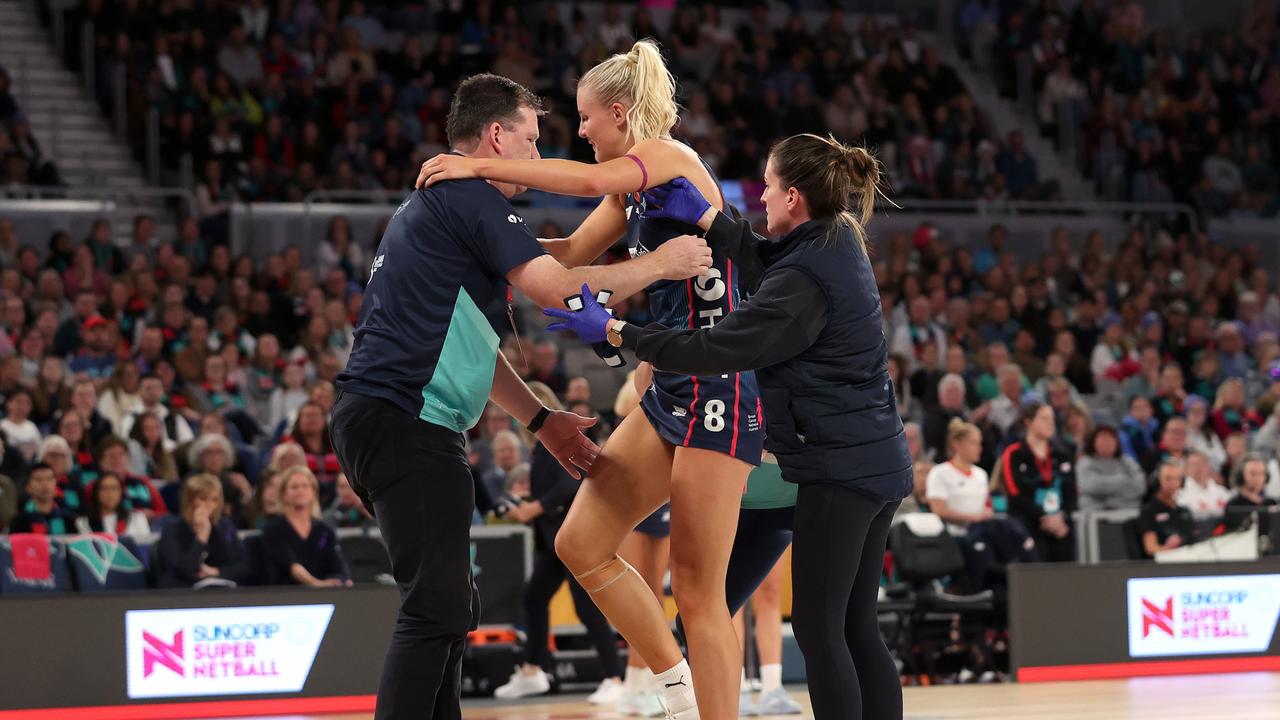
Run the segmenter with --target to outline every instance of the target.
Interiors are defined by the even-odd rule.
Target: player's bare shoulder
[[[717,184],[697,153],[690,146],[678,140],[667,138],[655,138],[638,143],[633,147],[633,152],[651,162],[660,163],[671,177],[686,177],[708,198],[713,198],[713,204],[719,196]]]

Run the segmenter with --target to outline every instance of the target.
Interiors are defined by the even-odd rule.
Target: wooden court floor
[[[1280,720],[1280,672],[1055,683],[915,687],[905,689],[905,720],[986,720],[994,718],[1048,720]],[[492,701],[470,701],[464,704],[464,720],[615,720],[623,717],[613,712],[598,710],[572,697],[515,704],[497,704]],[[369,720],[370,714],[289,716],[296,720]],[[793,688],[793,696],[808,702],[802,688]],[[279,716],[257,720],[281,720]]]

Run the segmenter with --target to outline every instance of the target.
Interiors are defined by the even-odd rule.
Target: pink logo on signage
[[[1173,597],[1169,596],[1162,607],[1145,598],[1142,599],[1142,637],[1147,637],[1153,627],[1162,631],[1170,636],[1174,636],[1173,624],[1174,620],[1174,612]]]
[[[172,642],[168,643],[146,631],[142,631],[142,637],[145,644],[143,651],[143,678],[150,677],[155,670],[155,665],[158,664],[169,669],[180,676],[184,676],[184,653],[183,649],[184,631],[178,630],[174,636]]]

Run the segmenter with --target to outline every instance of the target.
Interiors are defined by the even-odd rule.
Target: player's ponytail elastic
[[[678,108],[675,101],[675,80],[667,68],[656,43],[649,38],[635,43],[628,53],[614,55],[592,68],[581,78],[580,83],[594,92],[598,101],[605,106],[618,102],[627,106],[628,133],[632,144],[655,138],[670,138],[670,133],[678,118]]]

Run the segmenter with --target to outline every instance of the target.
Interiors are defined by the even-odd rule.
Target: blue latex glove
[[[711,205],[696,187],[685,178],[679,177],[666,184],[654,187],[644,193],[646,204],[644,218],[664,218],[695,225]]]
[[[607,325],[612,316],[596,299],[595,294],[590,289],[588,285],[584,283],[582,290],[583,309],[577,312],[558,308],[546,308],[543,312],[545,316],[556,318],[562,321],[548,325],[548,331],[571,331],[576,333],[582,342],[589,344],[604,342],[607,336],[606,331]]]

